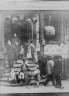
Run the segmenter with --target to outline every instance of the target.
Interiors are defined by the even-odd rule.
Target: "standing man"
[[[29,44],[31,51],[32,60],[35,61],[35,56],[34,55],[35,49],[35,45],[34,47],[33,41],[30,41],[30,44]]]
[[[49,59],[47,63],[46,68],[47,74],[46,79],[44,83],[45,87],[47,85],[49,81],[52,81],[53,86],[55,86],[55,79],[53,67],[54,67],[54,62],[53,57],[49,57]]]
[[[61,79],[62,67],[62,60],[61,56],[57,56],[55,59],[54,71],[56,84],[55,83],[55,88],[59,88],[63,89],[65,87],[62,87]]]
[[[6,49],[7,51],[6,50],[8,60],[9,68],[11,69],[13,66],[14,60],[16,59],[17,51],[16,53],[16,49],[12,44],[11,46],[11,42],[12,41],[8,40],[8,44]]]

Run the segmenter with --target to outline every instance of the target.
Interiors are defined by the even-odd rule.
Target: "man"
[[[54,71],[56,84],[55,83],[55,88],[61,88],[61,89],[65,87],[62,87],[61,80],[62,67],[62,58],[60,56],[56,56],[55,59]]]
[[[11,42],[12,41],[8,40],[8,45],[6,49],[7,56],[8,60],[9,68],[11,69],[13,66],[14,60],[16,59],[17,51],[16,53],[16,49],[12,44],[11,46]]]
[[[35,61],[34,53],[35,51],[35,47],[32,40],[31,42],[30,40],[30,44],[29,44],[31,51],[32,60]]]
[[[28,63],[26,59],[26,58],[21,59],[23,60],[23,63],[21,65],[21,72],[25,73],[24,74],[24,79],[27,86],[30,87],[31,77],[29,73],[27,72],[31,70],[28,68]]]
[[[46,68],[47,74],[46,79],[44,83],[44,85],[47,85],[49,81],[52,81],[53,86],[55,86],[55,79],[53,67],[54,67],[54,62],[53,57],[49,57],[49,59],[47,63]]]

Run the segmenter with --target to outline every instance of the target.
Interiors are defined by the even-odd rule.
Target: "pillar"
[[[44,39],[44,29],[43,31],[44,27],[44,15],[42,14],[40,14],[40,41],[41,39],[40,43],[41,41],[41,45],[40,49],[43,54],[44,52],[44,45],[43,47],[42,42]]]
[[[6,50],[5,51],[4,40],[4,19],[2,15],[0,13],[0,78],[3,76],[4,72],[4,54]]]
[[[64,20],[62,16],[61,23],[61,42],[65,42],[65,37],[64,26]]]
[[[37,21],[36,26],[36,48],[39,52],[40,51],[40,47],[39,38],[39,16],[40,15],[36,14]]]

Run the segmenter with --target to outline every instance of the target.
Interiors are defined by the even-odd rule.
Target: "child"
[[[24,55],[24,50],[23,45],[21,45],[20,52],[19,51],[20,56],[21,60]]]
[[[15,73],[12,67],[10,74],[9,81],[11,83],[12,83],[16,81],[16,78]]]
[[[39,66],[36,62],[35,69],[32,74],[34,77],[35,82],[36,81],[37,86],[39,86],[40,74]]]

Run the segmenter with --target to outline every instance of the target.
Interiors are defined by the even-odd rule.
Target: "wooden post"
[[[36,14],[37,21],[36,26],[36,50],[37,48],[40,52],[40,48],[39,39],[39,16],[40,15]]]
[[[44,52],[44,46],[42,46],[42,40],[44,40],[44,34],[43,30],[44,26],[44,15],[42,14],[40,14],[40,36],[41,34],[40,38],[41,42],[41,46],[40,49],[43,54]]]
[[[61,23],[61,42],[65,42],[65,37],[64,26],[64,20],[62,16]]]

